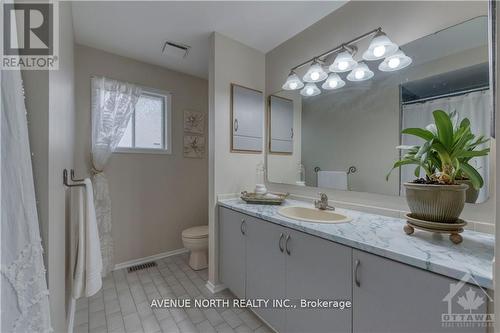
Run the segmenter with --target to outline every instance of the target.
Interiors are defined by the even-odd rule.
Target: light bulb
[[[373,77],[374,75],[373,71],[371,71],[369,67],[364,63],[360,63],[348,74],[347,79],[350,81],[364,81],[369,79]]]
[[[362,56],[364,60],[372,61],[377,60],[393,55],[398,49],[398,45],[394,43],[388,38],[386,34],[379,30],[375,35],[370,43],[368,49],[364,52]]]
[[[386,49],[384,45],[378,45],[380,46],[376,46],[373,50],[373,55],[378,58],[383,56],[385,53]]]
[[[345,81],[342,80],[338,74],[334,73],[330,73],[329,77],[327,79],[323,84],[321,87],[326,90],[331,90],[338,89],[344,86],[345,85]]]
[[[338,64],[338,69],[343,71],[347,69],[349,65],[350,64],[346,61],[340,61]]]
[[[353,58],[352,54],[348,50],[344,50],[337,55],[334,61],[329,67],[329,71],[336,73],[349,71],[353,68],[354,68],[357,63]]]
[[[399,58],[397,57],[393,57],[395,58],[391,58],[388,62],[388,66],[393,69],[398,67],[399,66],[401,62]]]
[[[282,89],[287,90],[295,90],[304,87],[304,85],[295,72],[291,71],[285,83],[283,84]]]
[[[328,75],[326,71],[323,69],[322,65],[315,60],[311,65],[307,71],[303,78],[303,81],[311,83],[318,82],[322,81],[326,79]]]
[[[300,94],[307,97],[314,96],[315,96],[321,93],[321,90],[313,83],[307,83],[305,87],[300,91]]]
[[[358,80],[363,78],[364,76],[365,75],[363,70],[356,70],[354,75],[357,80],[358,78]]]
[[[412,59],[405,54],[402,50],[398,50],[396,53],[388,57],[386,57],[384,61],[380,63],[378,67],[380,71],[386,72],[390,72],[398,70],[405,68],[411,64],[412,63]]]

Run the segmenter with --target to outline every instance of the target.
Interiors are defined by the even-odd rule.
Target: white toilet
[[[193,227],[183,230],[182,235],[182,239],[184,247],[190,250],[190,254],[189,263],[190,267],[194,270],[200,270],[206,268],[208,264],[208,224],[203,226],[197,226]]]

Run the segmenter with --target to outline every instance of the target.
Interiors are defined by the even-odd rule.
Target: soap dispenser
[[[267,193],[267,189],[265,185],[265,170],[264,163],[260,162],[257,164],[256,171],[256,184],[254,192],[257,194],[264,195]]]
[[[306,186],[305,181],[305,169],[304,165],[300,162],[298,164],[297,174],[298,174],[296,185],[301,186]]]

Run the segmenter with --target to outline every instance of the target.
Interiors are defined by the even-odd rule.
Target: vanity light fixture
[[[342,80],[340,76],[338,74],[334,73],[330,73],[326,81],[322,84],[322,88],[326,90],[332,90],[342,88],[346,84],[344,80]]]
[[[366,38],[373,37],[367,50],[363,53],[362,58],[366,61],[371,61],[385,59],[379,64],[378,69],[386,72],[395,71],[411,65],[412,59],[404,54],[395,43],[390,40],[380,27],[363,34],[347,42],[341,44],[336,47],[303,62],[293,67],[285,83],[282,87],[285,90],[294,90],[301,89],[300,92],[303,96],[314,96],[320,94],[321,90],[314,84],[326,80],[320,87],[326,90],[339,89],[347,84],[337,73],[351,72],[346,76],[349,81],[357,82],[368,80],[374,76],[374,72],[363,62],[358,63],[354,58],[357,52],[357,45],[355,44]],[[296,73],[297,70],[306,66],[310,66],[301,80]],[[336,55],[335,59],[328,68],[329,74],[323,67],[331,55]],[[303,80],[307,84],[304,86]]]
[[[295,90],[300,89],[304,87],[304,84],[300,79],[297,74],[293,71],[291,71],[287,78],[286,82],[285,83],[282,87],[282,89],[287,90]]]
[[[347,79],[350,81],[356,82],[368,80],[374,76],[374,72],[369,69],[368,66],[364,63],[357,63],[359,64],[355,67],[353,69],[347,76]]]
[[[405,54],[402,50],[398,50],[396,53],[388,57],[382,62],[379,64],[378,68],[380,71],[389,72],[399,70],[404,68],[408,66],[412,63],[412,59]]]
[[[326,79],[328,75],[325,71],[320,63],[316,60],[313,61],[313,62],[306,73],[303,78],[303,81],[312,83],[319,82],[320,82]]]
[[[357,63],[353,58],[353,56],[351,52],[347,50],[345,50],[337,55],[334,61],[329,67],[329,71],[332,72],[338,73],[347,72],[351,70],[355,67]]]
[[[398,45],[394,43],[389,39],[385,33],[380,30],[375,34],[367,50],[363,54],[363,59],[370,61],[377,60],[393,55],[399,49]]]
[[[310,83],[307,83],[303,89],[300,92],[301,95],[308,97],[319,95],[321,92],[321,90],[317,87],[315,83]]]

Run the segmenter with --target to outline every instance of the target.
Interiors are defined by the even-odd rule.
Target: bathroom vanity
[[[219,200],[219,272],[221,282],[238,297],[252,299],[258,298],[271,299],[350,300],[353,308],[337,309],[303,308],[258,308],[252,309],[278,332],[487,332],[485,327],[460,328],[456,326],[447,327],[448,314],[488,313],[492,283],[492,266],[494,239],[492,235],[468,231],[463,232],[464,242],[454,246],[445,238],[423,232],[407,237],[402,231],[405,220],[348,210],[336,209],[351,218],[351,222],[334,224],[309,223],[284,217],[278,214],[279,207],[246,204],[240,199]],[[484,302],[466,311],[457,299],[470,289]],[[312,207],[309,203],[287,199],[285,205]]]

